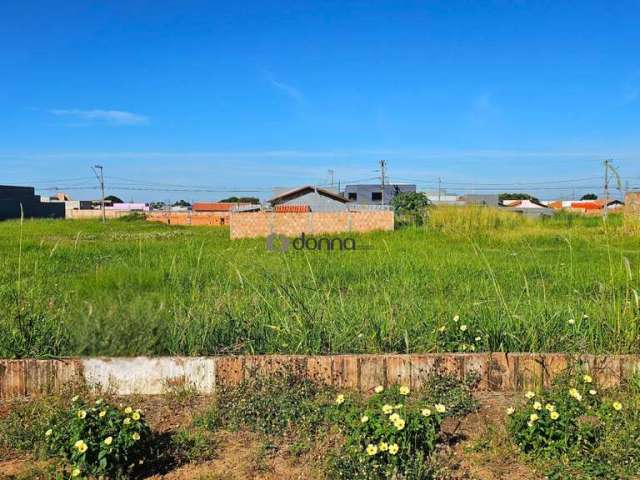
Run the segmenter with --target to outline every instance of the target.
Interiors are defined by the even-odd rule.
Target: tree
[[[397,215],[401,217],[413,217],[415,223],[419,225],[423,225],[427,212],[427,208],[432,204],[425,193],[407,192],[402,192],[394,196],[390,203]]]
[[[260,204],[260,202],[259,198],[253,197],[240,197],[233,196],[220,200],[220,202],[225,203],[241,203]]]
[[[594,193],[587,193],[581,197],[581,200],[585,201],[586,200],[597,200],[598,198],[598,196]]]
[[[501,202],[505,200],[529,200],[535,203],[540,203],[540,200],[538,198],[526,193],[503,193],[499,195],[499,201]]]
[[[186,201],[181,199],[181,200],[175,202],[172,206],[177,207],[190,207],[191,205],[190,203]]]

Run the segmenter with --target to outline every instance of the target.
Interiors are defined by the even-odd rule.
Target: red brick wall
[[[362,211],[348,212],[317,212],[295,213],[253,212],[232,212],[230,220],[230,233],[231,239],[265,237],[273,233],[291,237],[300,235],[301,233],[310,234],[340,233],[351,232],[365,232],[379,230],[394,230],[394,214],[390,211]]]

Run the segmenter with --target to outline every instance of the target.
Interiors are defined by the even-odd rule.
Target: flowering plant
[[[141,411],[129,407],[119,409],[99,399],[90,404],[74,396],[69,408],[45,433],[46,441],[50,453],[62,456],[70,463],[70,477],[75,478],[83,478],[90,475],[115,477],[124,476],[138,465],[144,463],[144,457],[150,442],[150,430]]]
[[[460,320],[460,318],[457,314],[450,323],[438,326],[435,331],[437,344],[442,351],[461,352],[472,352],[481,351],[486,349],[485,341],[486,337],[483,338],[481,331],[473,326],[464,321]]]
[[[335,408],[343,414],[338,416],[346,439],[345,452],[335,469],[338,475],[344,478],[407,478],[418,470],[425,468],[424,461],[434,451],[440,431],[440,425],[448,408],[441,404],[428,405],[418,401],[411,401],[411,392],[408,386],[393,387],[387,390],[380,386],[375,389],[375,393],[362,408],[353,403],[343,394],[337,395]]]
[[[523,452],[535,452],[550,455],[589,448],[597,443],[602,434],[602,416],[616,409],[603,403],[598,388],[589,374],[583,374],[570,379],[547,391],[539,392],[528,391],[525,395],[525,404],[518,409],[512,407],[507,410],[509,417],[509,429],[516,443]]]

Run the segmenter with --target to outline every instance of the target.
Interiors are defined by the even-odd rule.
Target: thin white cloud
[[[294,87],[288,84],[279,81],[270,76],[268,78],[269,83],[277,89],[296,101],[301,101],[304,97],[301,91]]]
[[[86,121],[97,121],[117,125],[139,125],[147,123],[149,119],[147,116],[125,111],[113,110],[91,109],[86,110],[80,109],[52,109],[47,111],[52,115],[70,117]]]

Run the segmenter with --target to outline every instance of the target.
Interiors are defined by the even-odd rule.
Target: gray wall
[[[381,192],[381,185],[369,184],[361,184],[359,185],[346,185],[344,193],[344,198],[349,199],[349,194],[356,194],[356,199],[350,201],[357,204],[381,204],[380,200],[372,200],[372,192]],[[397,193],[416,192],[416,185],[400,184],[386,184],[384,191],[384,201],[383,203],[388,205],[393,198]]]

